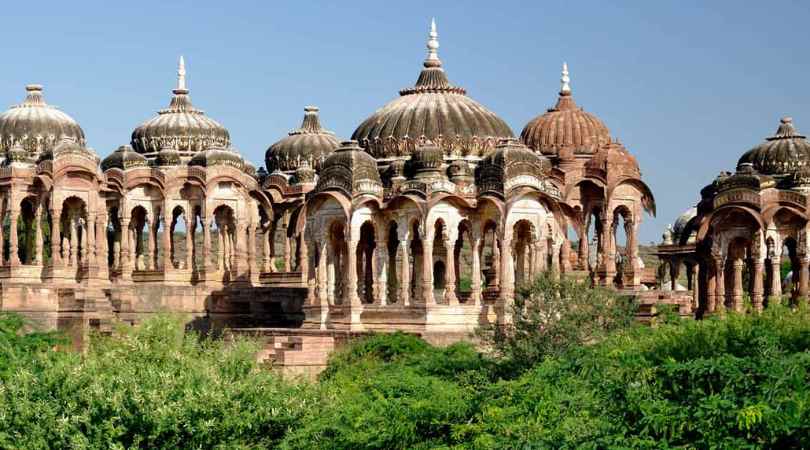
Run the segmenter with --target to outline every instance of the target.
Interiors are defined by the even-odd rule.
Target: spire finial
[[[437,32],[435,18],[432,18],[431,23],[428,42],[427,43],[428,55],[425,61],[425,67],[441,67],[441,62],[438,56],[437,51],[439,47],[438,34]]]
[[[184,58],[181,54],[179,61],[178,69],[177,73],[178,77],[177,86],[177,91],[187,91],[186,80],[185,75],[186,77],[186,72]]]
[[[565,61],[562,68],[562,75],[560,80],[561,82],[561,88],[560,93],[566,95],[571,94],[570,81],[568,67]]]

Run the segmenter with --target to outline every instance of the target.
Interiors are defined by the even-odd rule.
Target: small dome
[[[504,139],[493,151],[486,155],[479,165],[477,176],[477,183],[481,193],[489,191],[503,195],[513,187],[520,185],[529,185],[546,191],[545,177],[551,169],[551,163],[547,158],[534,152],[516,139]]]
[[[387,158],[410,155],[416,146],[429,140],[440,147],[446,156],[454,157],[471,155],[482,156],[495,147],[500,139],[514,136],[512,131],[506,123],[491,111],[466,95],[465,89],[451,86],[436,52],[439,46],[435,26],[433,22],[428,43],[429,53],[415,86],[400,91],[400,97],[385,105],[360,124],[352,135],[366,150],[377,158]]]
[[[461,159],[458,159],[449,164],[447,172],[451,182],[458,183],[471,183],[474,179],[474,173],[469,163]]]
[[[442,149],[430,141],[428,141],[417,146],[411,156],[410,165],[416,179],[424,179],[441,177],[443,175],[441,171],[444,160],[444,155]]]
[[[122,145],[116,150],[104,159],[101,163],[101,169],[104,171],[114,168],[125,170],[136,167],[146,167],[148,164],[147,159],[142,155],[134,151],[130,145]]]
[[[26,85],[27,96],[21,104],[13,106],[8,110],[0,114],[0,152],[6,152],[17,143],[28,152],[32,160],[38,160],[41,153],[52,150],[62,137],[68,137],[73,139],[81,145],[85,145],[85,135],[78,123],[68,115],[44,101],[42,85]]]
[[[773,136],[767,138],[764,142],[745,153],[739,160],[738,164],[751,163],[758,173],[770,175],[781,175],[791,173],[810,162],[810,142],[797,132],[790,117],[783,117],[776,132]]]
[[[169,147],[179,151],[183,160],[188,160],[196,153],[213,146],[229,147],[230,143],[229,132],[220,124],[192,105],[185,79],[185,64],[181,56],[178,72],[178,87],[172,91],[174,95],[168,108],[160,110],[157,116],[148,120],[136,128],[132,133],[131,142],[133,148],[151,160],[156,158],[159,151],[164,148]]]
[[[615,174],[622,173],[633,176],[640,177],[640,172],[637,160],[624,146],[617,142],[613,142],[601,147],[586,164],[586,168],[594,170],[610,171]]]
[[[333,133],[322,128],[319,119],[319,108],[313,106],[305,107],[305,114],[301,127],[289,132],[288,136],[273,144],[266,152],[265,161],[268,171],[273,172],[277,170],[290,173],[295,171],[302,161],[307,161],[312,168],[319,171],[323,159],[340,145],[338,140]]]
[[[601,146],[611,141],[609,130],[600,119],[577,106],[571,94],[567,67],[564,63],[563,68],[562,85],[556,105],[545,113],[533,119],[526,125],[521,133],[521,140],[529,147],[546,155],[558,155],[562,150],[573,149],[573,154],[588,155],[596,153]]]
[[[314,191],[319,192],[333,189],[340,190],[350,197],[362,194],[369,194],[382,196],[383,187],[375,159],[361,148],[356,140],[344,141],[324,162]]]
[[[164,146],[158,153],[155,162],[158,166],[173,166],[180,165],[182,161],[181,152],[175,148],[171,146]]]
[[[675,244],[680,244],[681,242],[682,234],[684,233],[689,222],[697,216],[697,207],[691,207],[680,215],[675,222],[671,230],[672,234],[672,239]],[[692,238],[691,236],[687,240],[691,242]]]
[[[197,153],[188,163],[189,166],[211,167],[219,165],[226,165],[234,167],[245,172],[247,167],[242,157],[232,148],[228,149],[221,147],[212,147],[202,152]]]

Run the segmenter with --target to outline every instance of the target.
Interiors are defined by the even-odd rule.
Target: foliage
[[[509,366],[509,370],[518,371],[530,368],[548,356],[558,355],[573,347],[595,342],[616,331],[628,328],[634,324],[636,306],[630,298],[618,296],[615,292],[604,288],[592,288],[577,280],[556,277],[549,272],[536,278],[534,282],[518,289],[512,311],[511,325],[494,325],[482,330],[482,336],[505,361]]]
[[[202,340],[194,334],[185,334],[180,320],[161,316],[134,328],[122,328],[112,337],[95,337],[85,355],[63,351],[30,352],[27,359],[15,358],[0,380],[0,448],[202,448],[269,447],[275,445],[296,424],[303,411],[313,407],[314,393],[305,387],[295,387],[282,382],[269,371],[260,369],[255,362],[256,346],[242,340],[232,343]],[[8,339],[9,333],[3,330],[3,338]]]

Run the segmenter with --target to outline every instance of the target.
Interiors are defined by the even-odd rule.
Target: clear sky
[[[46,99],[79,120],[91,145],[103,157],[130,139],[131,130],[167,104],[175,81],[178,55],[185,56],[193,103],[226,126],[237,149],[256,165],[262,164],[266,148],[301,123],[304,105],[320,105],[323,125],[347,139],[358,123],[415,81],[424,58],[429,19],[435,15],[441,44],[439,52],[451,80],[507,121],[517,135],[527,121],[555,103],[562,61],[569,63],[574,97],[580,106],[599,116],[638,159],[645,179],[657,197],[658,218],[646,218],[641,230],[642,242],[658,241],[663,227],[699,199],[699,190],[721,170],[733,170],[740,155],[774,132],[781,116],[792,115],[799,131],[810,133],[810,3],[749,1],[527,2],[349,1],[244,2],[230,1],[45,2],[3,2],[0,24],[0,106],[21,102],[26,83],[44,83]]]

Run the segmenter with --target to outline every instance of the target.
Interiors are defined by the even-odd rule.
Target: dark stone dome
[[[318,192],[335,189],[343,192],[350,197],[363,194],[370,194],[382,197],[383,187],[376,160],[359,146],[357,141],[350,140],[343,142],[324,162],[314,191]]]
[[[158,115],[138,126],[132,133],[131,142],[133,148],[138,152],[143,154],[150,160],[155,159],[162,148],[169,147],[176,149],[186,161],[196,153],[213,146],[228,147],[230,143],[229,132],[218,122],[206,116],[203,111],[195,108],[192,104],[185,81],[185,69],[182,57],[178,73],[178,87],[172,91],[174,95],[168,108],[158,111]]]
[[[438,46],[437,35],[433,25],[428,43],[429,55],[414,87],[400,91],[400,97],[385,105],[360,124],[351,137],[376,158],[387,158],[410,155],[416,146],[430,140],[441,148],[446,156],[452,157],[465,156],[481,156],[492,150],[500,139],[512,137],[513,133],[509,126],[494,113],[466,95],[465,89],[451,86],[436,52]]]
[[[790,117],[781,118],[780,125],[773,136],[767,138],[764,142],[745,153],[738,161],[738,165],[748,163],[752,164],[756,171],[763,174],[774,175],[789,174],[806,165],[810,162],[810,144],[805,137],[797,132]]]
[[[531,186],[543,191],[547,191],[549,186],[544,180],[551,169],[551,162],[545,157],[533,151],[516,139],[505,139],[491,152],[485,156],[479,165],[476,180],[481,193],[492,192],[503,196],[514,187],[521,185]],[[554,195],[559,196],[558,191]]]
[[[610,132],[601,120],[577,106],[571,94],[568,75],[567,66],[563,65],[563,85],[556,105],[545,113],[533,119],[526,125],[521,133],[521,140],[529,147],[546,155],[558,155],[561,150],[572,149],[574,154],[583,155],[591,155],[596,153],[601,146],[611,142]]]
[[[194,155],[187,165],[191,166],[210,167],[221,165],[227,165],[249,173],[248,167],[242,157],[234,150],[230,148],[227,149],[223,147],[216,146],[207,149]],[[255,168],[253,172],[255,173]]]
[[[148,163],[147,159],[142,155],[134,151],[134,149],[129,145],[123,145],[101,161],[101,168],[104,172],[109,169],[116,168],[123,170],[135,167],[146,167]]]
[[[425,179],[441,177],[444,158],[443,150],[432,142],[428,141],[417,146],[411,156],[410,162],[410,168],[414,173],[415,179]]]
[[[13,146],[17,144],[28,152],[30,160],[37,160],[42,152],[51,152],[63,137],[70,138],[81,145],[85,145],[85,135],[78,123],[70,116],[44,101],[42,85],[26,85],[27,96],[21,104],[13,106],[8,110],[0,114],[0,152],[6,152]]]
[[[289,132],[288,136],[270,146],[265,155],[265,161],[267,169],[271,173],[277,170],[293,173],[304,160],[315,170],[320,170],[322,161],[341,144],[333,133],[322,128],[319,119],[319,109],[313,106],[305,107],[305,114],[301,127]]]

